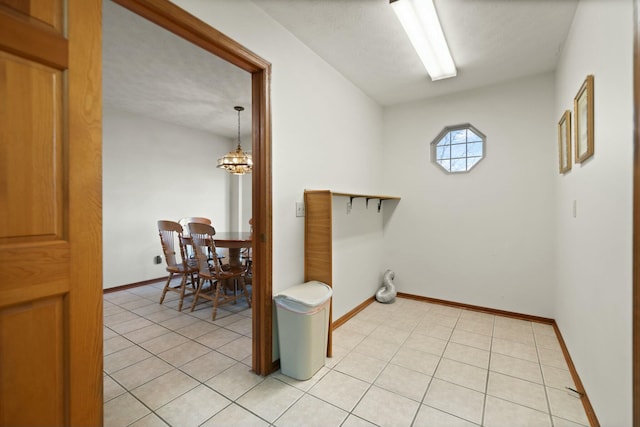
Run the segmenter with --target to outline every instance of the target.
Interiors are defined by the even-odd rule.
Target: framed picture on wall
[[[571,162],[571,110],[566,110],[563,114],[558,123],[558,137],[559,159],[559,172],[563,174],[571,170],[572,163]]]
[[[575,159],[575,163],[580,163],[592,156],[594,152],[594,75],[588,75],[574,99]]]

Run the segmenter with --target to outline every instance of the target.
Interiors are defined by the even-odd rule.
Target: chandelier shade
[[[240,106],[233,107],[238,113],[238,123],[237,146],[235,150],[228,153],[219,159],[218,160],[217,168],[221,168],[234,175],[241,175],[248,174],[252,172],[253,163],[251,154],[247,153],[242,150],[240,136],[240,112],[245,110]]]

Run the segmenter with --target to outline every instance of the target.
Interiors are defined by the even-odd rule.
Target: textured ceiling
[[[578,0],[434,0],[453,57],[458,69],[458,76],[450,79],[431,81],[389,4],[389,0],[252,0],[261,8],[339,71],[382,105],[389,105],[457,92],[553,70],[572,21]]]
[[[578,0],[434,0],[458,71],[458,77],[431,82],[387,0],[251,0],[258,6],[381,105],[392,105],[466,90],[553,70],[575,13]],[[233,109],[233,105],[243,105],[246,109],[242,116],[242,134],[249,133],[251,89],[249,74],[111,2],[105,0],[103,20],[103,93],[105,105],[233,138],[237,132],[237,114]]]
[[[125,9],[108,0],[103,1],[103,102],[106,107],[111,107],[187,127],[206,131],[230,138],[237,137],[237,112],[232,108],[236,105],[245,106],[245,111],[241,113],[242,135],[250,133],[251,119],[251,79],[250,74]]]

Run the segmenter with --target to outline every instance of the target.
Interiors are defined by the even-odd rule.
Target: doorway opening
[[[252,370],[259,375],[267,375],[273,371],[272,354],[272,240],[271,143],[270,77],[271,71],[271,64],[207,24],[167,0],[113,0],[119,5],[196,45],[208,52],[249,73],[251,78],[252,155],[254,163],[252,177],[252,223],[253,231],[252,254],[252,268],[253,272],[252,285]]]

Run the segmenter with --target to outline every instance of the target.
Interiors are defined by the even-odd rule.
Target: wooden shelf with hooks
[[[378,199],[378,213],[381,209],[383,200],[394,200],[399,201],[400,197],[395,196],[360,194],[356,193],[336,192],[329,190],[305,190],[304,195],[305,208],[304,257],[304,281],[318,280],[333,287],[333,196],[350,197],[349,207],[355,198],[365,198],[367,207],[369,200]],[[332,349],[331,326],[329,332],[327,351],[327,356],[331,357]],[[330,307],[330,323],[332,318],[332,311]]]

